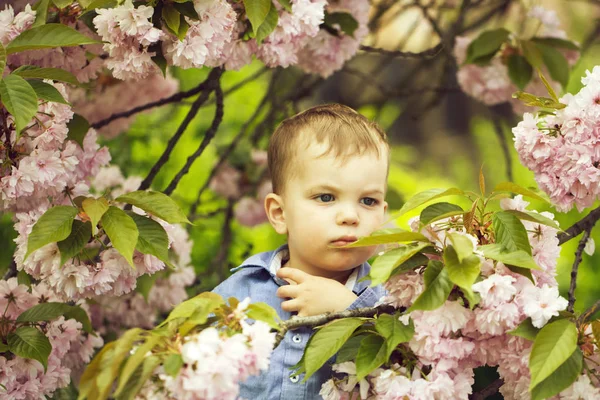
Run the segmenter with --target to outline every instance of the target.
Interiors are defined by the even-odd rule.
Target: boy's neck
[[[300,270],[310,275],[322,277],[335,280],[343,284],[345,284],[350,276],[354,270],[354,268],[349,270],[341,271],[330,271],[303,265],[299,265],[296,263],[294,263],[292,259],[288,259],[281,267],[295,268]]]

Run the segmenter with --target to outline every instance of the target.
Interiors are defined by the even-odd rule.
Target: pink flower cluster
[[[5,46],[22,32],[30,27],[33,23],[35,21],[36,11],[32,10],[31,5],[27,4],[24,10],[16,15],[11,5],[7,5],[4,10],[0,11],[0,43]]]
[[[541,189],[547,193],[559,211],[569,211],[574,205],[580,210],[591,206],[600,194],[600,171],[598,167],[600,162],[600,66],[596,66],[591,73],[587,70],[587,75],[582,80],[585,86],[575,95],[567,94],[559,100],[567,106],[551,115],[545,116],[526,113],[521,121],[513,130],[515,144],[521,163],[534,172],[536,181]]]
[[[244,381],[251,375],[257,375],[268,368],[270,357],[275,340],[275,333],[271,333],[269,325],[261,321],[256,321],[252,324],[247,323],[244,312],[249,303],[250,299],[248,298],[238,304],[234,316],[239,317],[243,332],[228,335],[214,327],[206,328],[199,333],[186,338],[181,350],[184,365],[178,376],[174,378],[166,375],[160,375],[166,389],[173,398],[193,400],[219,400],[236,399],[239,392],[239,382]]]
[[[522,114],[528,110],[519,99],[512,99],[512,94],[520,90],[511,80],[508,74],[508,69],[501,50],[491,61],[489,65],[481,66],[470,64],[461,66],[457,73],[457,79],[461,88],[465,93],[487,105],[494,105],[509,102],[516,114]],[[565,32],[559,29],[560,22],[555,12],[539,6],[535,6],[529,13],[529,17],[538,19],[542,28],[537,36],[546,37],[566,38]],[[459,65],[463,64],[466,59],[467,49],[473,39],[459,36],[455,41],[454,54]],[[547,91],[542,81],[534,71],[533,77],[523,91],[534,95],[547,97]],[[574,51],[565,51],[564,53],[570,65],[574,65],[580,55]],[[543,73],[555,91],[560,91],[560,84],[550,78],[548,73],[544,68]]]
[[[52,197],[55,204],[69,203],[65,191],[69,191],[73,197],[87,193],[88,187],[85,179],[95,174],[102,165],[106,165],[111,160],[107,147],[101,147],[96,143],[96,133],[92,128],[87,132],[82,148],[75,142],[67,139],[68,132],[67,123],[71,120],[73,113],[69,105],[52,102],[40,101],[37,115],[28,128],[19,135],[12,129],[10,136],[10,140],[4,143],[4,151],[0,152],[0,161],[2,172],[0,182],[0,191],[3,209],[13,211],[26,211],[49,205],[48,197]],[[68,99],[64,85],[47,81],[58,89],[64,97]],[[12,122],[12,115],[7,119]]]
[[[50,341],[52,349],[48,359],[48,364],[46,372],[41,364],[37,361],[16,356],[7,357],[0,352],[0,400],[26,400],[43,399],[53,394],[55,390],[66,387],[72,379],[77,380],[85,364],[90,361],[95,349],[104,345],[101,337],[83,332],[81,323],[74,320],[61,317],[46,324],[43,331]],[[6,311],[0,319],[13,320],[26,310],[39,303],[54,301],[60,301],[48,287],[43,283],[33,286],[30,293],[28,286],[17,284],[17,278],[12,278],[6,281],[0,281],[0,308]]]
[[[306,72],[318,74],[325,78],[343,67],[344,63],[354,56],[359,49],[361,41],[365,38],[368,33],[368,22],[370,5],[368,1],[360,0],[342,0],[337,2],[330,2],[326,8],[327,12],[332,13],[348,13],[352,15],[358,23],[358,27],[352,36],[343,33],[338,36],[334,36],[323,30],[319,30],[317,36],[310,40],[304,48],[299,52],[298,59],[298,65]]]
[[[473,381],[473,368],[485,365],[498,366],[498,371],[505,382],[501,389],[505,399],[527,399],[529,382],[528,360],[532,342],[508,333],[529,317],[535,327],[540,328],[567,306],[567,301],[559,295],[555,274],[560,248],[556,237],[557,229],[529,221],[522,221],[527,229],[534,259],[542,269],[533,273],[535,284],[527,278],[510,270],[503,263],[485,259],[477,249],[478,239],[459,229],[459,220],[444,219],[420,228],[417,217],[412,223],[413,230],[419,230],[441,249],[448,244],[447,233],[452,232],[468,237],[474,244],[474,254],[480,256],[482,279],[471,287],[482,299],[471,311],[460,298],[451,297],[441,307],[430,311],[415,310],[399,319],[405,323],[412,319],[416,333],[407,345],[418,359],[417,365],[412,371],[400,365],[374,371],[358,387],[351,368],[344,364],[337,365],[337,371],[349,374],[341,380],[334,378],[324,385],[321,392],[325,399],[344,399],[350,392],[360,393],[362,399],[396,399],[404,396],[408,399],[468,399]],[[424,290],[423,269],[393,277],[385,284],[389,294],[382,300],[397,307],[410,307]],[[506,199],[501,202],[502,208],[524,211],[528,203],[518,196],[513,199]],[[424,367],[432,369],[425,377],[421,372]],[[554,219],[552,213],[541,213],[547,218]]]
[[[185,37],[180,41],[174,34],[169,34],[167,39],[163,40],[163,52],[166,58],[172,65],[184,68],[198,68],[204,66],[216,67],[222,64],[223,50],[227,43],[231,42],[236,22],[236,14],[231,5],[224,0],[216,0],[208,1],[194,0],[194,7],[200,19],[196,21],[185,17],[190,27]]]
[[[97,15],[93,21],[98,33],[105,42],[103,48],[110,54],[106,64],[116,78],[125,80],[130,79],[137,80],[146,78],[152,74],[157,73],[158,69],[151,59],[157,53],[149,50],[150,46],[157,43],[166,36],[161,30],[154,27],[150,19],[155,11],[152,7],[143,5],[135,8],[131,0],[126,0],[122,5],[114,8],[96,9]]]

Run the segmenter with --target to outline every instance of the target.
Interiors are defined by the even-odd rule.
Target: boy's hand
[[[296,282],[296,284],[292,284],[280,287],[277,291],[277,296],[281,298],[289,298],[290,300],[282,301],[282,310],[290,312],[297,312],[299,316],[309,316],[332,312],[342,311],[352,304],[357,297],[352,291],[336,280],[320,277],[310,275],[300,270],[291,268],[280,268],[277,273],[277,277]]]

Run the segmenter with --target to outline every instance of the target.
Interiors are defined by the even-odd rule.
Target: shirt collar
[[[286,285],[286,281],[276,276],[277,271],[281,266],[283,262],[289,258],[289,250],[286,243],[273,251],[261,253],[252,256],[246,260],[239,266],[230,270],[233,272],[243,268],[252,267],[262,268],[267,271],[279,286]],[[353,270],[345,285],[349,289],[356,293],[360,293],[369,286],[370,280],[360,280],[369,274],[370,265],[366,262]]]

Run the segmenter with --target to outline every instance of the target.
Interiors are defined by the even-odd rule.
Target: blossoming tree
[[[559,212],[589,208],[599,197],[600,66],[588,72],[578,93],[559,96],[583,47],[569,40],[554,12],[533,6],[527,16],[538,24],[534,33],[499,27],[462,37],[508,7],[510,0],[502,1],[478,18],[482,1],[409,2],[407,7],[418,8],[440,41],[430,49],[417,53],[360,45],[363,40],[383,26],[394,5],[363,0],[263,0],[225,1],[40,0],[32,4],[22,0],[0,10],[0,209],[12,216],[17,238],[13,261],[0,286],[0,399],[29,399],[64,396],[95,399],[171,398],[208,399],[236,398],[240,382],[267,369],[271,352],[289,330],[305,325],[317,328],[296,371],[309,376],[335,355],[335,375],[320,390],[325,399],[355,398],[464,399],[500,391],[506,399],[600,399],[598,302],[582,313],[573,313],[578,264],[599,214],[597,210],[562,232],[552,213],[529,210],[525,197],[547,202],[539,193],[505,181],[488,193],[482,173],[479,178],[480,194],[455,188],[427,190],[406,201],[396,216],[424,207],[407,230],[391,228],[361,239],[350,246],[389,245],[373,262],[370,279],[389,290],[378,307],[283,321],[265,304],[204,293],[189,298],[185,289],[196,281],[191,259],[192,243],[183,225],[191,221],[170,196],[219,131],[224,118],[223,76],[258,59],[268,68],[296,66],[314,78],[301,77],[294,88],[282,95],[276,71],[257,110],[236,137],[224,147],[204,186],[227,200],[226,217],[250,226],[264,221],[261,202],[270,189],[264,152],[258,149],[259,128],[249,138],[254,147],[243,171],[228,160],[271,98],[281,96],[263,121],[262,130],[286,113],[280,110],[306,96],[321,80],[340,70],[359,50],[391,57],[426,59],[444,57],[445,70],[454,68],[461,90],[488,105],[509,102],[518,116],[529,109],[512,131],[521,163],[534,172],[537,183]],[[185,118],[146,177],[125,177],[97,136],[113,137],[127,129],[135,113],[193,98]],[[199,145],[163,191],[152,191],[150,186],[201,107],[213,100],[215,114]],[[582,233],[573,268],[568,300],[559,295],[555,275],[560,245]],[[171,68],[209,68],[206,80],[190,90],[178,92],[178,82],[168,74]],[[497,367],[500,378],[482,392],[473,393],[474,369],[485,365]],[[189,214],[196,217],[200,193]],[[462,202],[439,201],[449,196],[460,197]],[[457,12],[446,19],[442,10],[450,8]],[[381,88],[385,96],[405,95]]]

